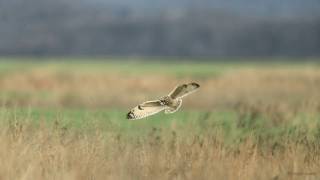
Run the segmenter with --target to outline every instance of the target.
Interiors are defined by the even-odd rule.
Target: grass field
[[[57,179],[73,180],[110,179],[266,179],[320,179],[320,65],[311,60],[306,63],[272,62],[259,64],[254,61],[244,61],[234,63],[224,60],[213,63],[202,61],[198,63],[192,62],[181,64],[176,61],[159,61],[149,62],[137,59],[128,59],[121,63],[115,59],[96,59],[91,62],[82,57],[79,62],[75,59],[51,58],[40,62],[34,59],[0,58],[0,127],[0,179],[24,179],[28,180]],[[201,90],[184,99],[182,109],[173,114],[167,115],[162,113],[137,121],[128,121],[125,117],[127,111],[139,103],[165,95],[178,84],[192,81],[199,82]]]

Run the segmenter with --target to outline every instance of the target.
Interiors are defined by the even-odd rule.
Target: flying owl
[[[164,110],[165,114],[176,112],[180,107],[182,103],[182,98],[196,91],[200,86],[199,84],[192,82],[193,83],[184,84],[177,86],[173,91],[169,93],[169,95],[159,98],[161,99],[151,101],[147,101],[143,103],[142,103],[135,107],[128,113],[127,114],[127,119],[132,120],[141,119],[155,114],[160,112]]]

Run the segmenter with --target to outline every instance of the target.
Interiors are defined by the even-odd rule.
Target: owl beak
[[[127,119],[134,119],[134,114],[130,111],[127,115]]]

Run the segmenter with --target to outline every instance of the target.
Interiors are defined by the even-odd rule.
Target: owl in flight
[[[157,100],[149,101],[143,102],[145,103],[140,104],[131,110],[127,115],[127,119],[132,120],[141,119],[151,115],[155,114],[164,110],[166,114],[176,112],[180,107],[182,103],[182,98],[196,91],[200,86],[199,84],[192,82],[193,83],[184,84],[177,86],[173,91],[169,93],[169,95],[163,97]]]

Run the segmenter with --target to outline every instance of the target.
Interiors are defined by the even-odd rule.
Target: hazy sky
[[[253,14],[267,16],[299,16],[303,15],[312,16],[320,16],[320,0],[92,0],[85,0],[92,3],[100,3],[131,7],[140,8],[153,8],[157,9],[170,8],[182,8],[190,6],[194,7],[195,6],[201,8],[205,7],[206,8],[227,9],[235,12],[247,14]]]
[[[0,0],[0,54],[62,55],[66,54],[109,55],[139,55],[172,56],[308,56],[319,55],[320,37],[320,0]]]

